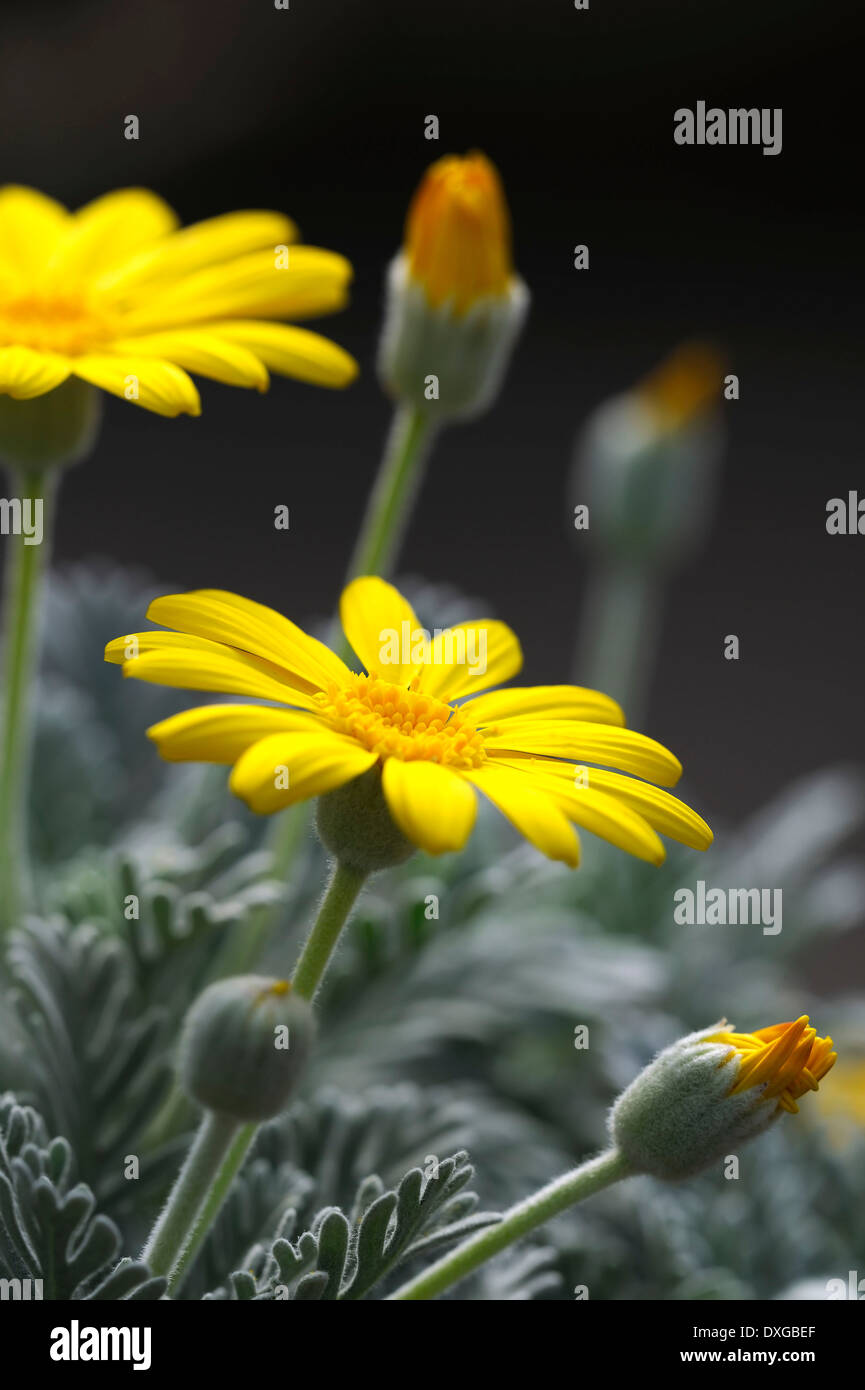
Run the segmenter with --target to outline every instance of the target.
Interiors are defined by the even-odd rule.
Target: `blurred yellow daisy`
[[[834,1144],[841,1148],[851,1143],[861,1142],[865,1128],[865,1057],[855,1055],[838,1063],[833,1074],[833,1086],[820,1091],[820,1116]]]
[[[365,671],[354,672],[330,649],[269,608],[221,590],[202,590],[155,599],[146,616],[174,631],[150,631],[116,639],[106,647],[106,660],[122,664],[124,674],[163,685],[244,695],[271,702],[267,705],[223,704],[185,711],[148,730],[164,759],[233,764],[230,787],[254,811],[265,814],[328,792],[380,766],[383,793],[393,820],[408,840],[433,855],[462,848],[474,826],[479,790],[545,855],[575,867],[580,859],[575,823],[645,860],[660,864],[665,853],[658,831],[702,850],[712,842],[712,832],[702,819],[680,801],[642,778],[673,786],[682,772],[678,760],[657,742],[625,728],[621,708],[603,694],[574,686],[547,686],[480,692],[513,677],[523,664],[519,640],[503,622],[487,620],[432,633],[421,628],[409,603],[394,587],[375,577],[360,577],[342,593],[340,612],[345,634]],[[635,776],[589,768],[588,763],[611,765]]]
[[[74,213],[35,190],[13,185],[0,188],[0,393],[24,400],[51,392],[71,375],[164,416],[201,413],[199,396],[188,371],[228,384],[267,390],[270,371],[323,386],[343,387],[356,376],[356,362],[343,350],[318,334],[277,320],[299,320],[333,312],[344,306],[352,267],[340,254],[297,244],[297,229],[285,215],[263,211],[234,212],[181,229],[172,209],[153,193],[140,189],[119,190],[99,198]]]

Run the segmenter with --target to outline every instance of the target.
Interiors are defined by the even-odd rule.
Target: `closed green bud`
[[[239,976],[217,982],[206,988],[187,1014],[180,1041],[179,1074],[183,1089],[204,1108],[246,1122],[267,1120],[284,1110],[302,1071],[315,1033],[311,1005],[293,992],[289,982],[262,976]]]
[[[809,1090],[815,1090],[835,1061],[831,1038],[819,1038],[805,1015],[794,1022],[772,1025],[750,1034],[732,1032],[726,1020],[680,1039],[660,1053],[616,1100],[610,1118],[611,1139],[633,1171],[675,1181],[693,1175],[768,1128],[784,1112],[797,1113],[797,1101]]]

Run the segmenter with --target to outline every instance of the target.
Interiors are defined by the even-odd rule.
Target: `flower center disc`
[[[111,331],[107,319],[90,305],[82,295],[30,293],[4,302],[0,299],[0,346],[24,346],[36,350],[76,355],[111,337]]]
[[[423,760],[466,769],[478,767],[485,759],[482,736],[459,710],[434,697],[384,681],[375,676],[358,675],[347,688],[331,687],[327,695],[319,695],[319,702],[335,728],[353,738],[381,758],[396,757],[406,761]]]

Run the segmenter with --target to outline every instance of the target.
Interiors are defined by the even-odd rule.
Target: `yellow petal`
[[[111,267],[124,263],[142,248],[170,234],[178,226],[178,219],[170,207],[158,196],[147,190],[139,188],[128,188],[112,192],[94,200],[77,211],[69,221],[65,237],[57,246],[48,268],[55,282],[60,274],[66,277],[79,277],[105,274]]]
[[[817,1030],[808,1027],[808,1016],[802,1016],[797,1020],[782,1028],[775,1039],[767,1046],[748,1049],[748,1054],[742,1057],[730,1095],[735,1094],[774,1077],[775,1085],[767,1088],[766,1096],[779,1093],[796,1075],[808,1060]]]
[[[576,869],[580,855],[579,841],[573,828],[553,797],[528,785],[529,780],[510,769],[487,763],[483,767],[463,774],[488,797],[524,837],[550,859],[563,862]]]
[[[396,685],[407,686],[418,668],[412,661],[412,649],[423,649],[424,634],[412,607],[394,586],[375,576],[362,576],[350,582],[343,591],[340,601],[340,617],[347,640],[368,672]]]
[[[123,676],[177,688],[246,695],[301,707],[316,711],[318,707],[309,695],[288,684],[275,668],[257,658],[221,645],[181,633],[142,633],[118,638],[106,647],[106,661],[123,664]],[[131,641],[139,643],[139,654],[131,657],[126,656]]]
[[[270,663],[284,678],[308,693],[327,688],[330,682],[345,683],[350,675],[346,666],[330,649],[271,608],[227,591],[217,590],[197,590],[189,593],[164,596],[153,601],[146,614],[151,621],[205,638],[254,655]]]
[[[682,765],[668,750],[654,740],[628,729],[575,720],[536,720],[517,717],[496,722],[495,732],[485,732],[485,746],[488,752],[526,753],[613,766],[668,786],[675,785],[681,775]]]
[[[318,721],[311,714],[274,707],[224,704],[198,708],[182,712],[150,727],[146,734],[156,743],[161,757],[168,761],[200,761],[231,765],[255,742],[275,734],[294,731],[313,731]]]
[[[260,358],[267,368],[282,375],[326,387],[341,388],[353,381],[358,373],[358,364],[346,351],[323,336],[295,326],[250,320],[228,321],[209,324],[210,331],[219,337],[241,346]]]
[[[713,832],[706,822],[686,804],[669,793],[643,781],[616,773],[594,768],[579,768],[580,783],[577,781],[578,769],[572,764],[533,759],[521,759],[512,762],[514,768],[526,770],[527,761],[533,772],[579,787],[584,779],[591,788],[608,793],[638,812],[656,831],[692,848],[703,851],[713,843]],[[500,760],[508,762],[504,755]]]
[[[383,791],[393,819],[409,840],[432,855],[459,850],[465,845],[476,820],[477,800],[473,790],[458,772],[438,764],[421,761],[403,761],[392,757],[385,761],[382,778]]]
[[[497,685],[509,679],[521,669],[523,662],[522,651],[517,637],[507,625],[496,620],[483,620],[479,622],[459,624],[433,639],[429,646],[420,684],[421,691],[446,701],[451,701],[467,694]]]
[[[626,723],[624,713],[616,702],[602,693],[586,688],[564,685],[551,686],[519,687],[496,691],[471,697],[465,704],[465,713],[476,727],[514,716],[531,715],[536,718],[568,718],[622,726]]]
[[[170,362],[133,356],[118,358],[106,355],[86,354],[71,360],[70,365],[74,375],[117,396],[165,417],[174,418],[183,412],[197,417],[201,412],[200,398],[194,383],[182,369]]]
[[[127,334],[225,318],[296,318],[334,311],[344,305],[352,273],[350,263],[336,253],[300,245],[290,249],[289,266],[282,268],[273,250],[257,252],[152,288],[143,286],[130,293],[123,321]]]
[[[172,331],[113,341],[111,350],[119,356],[158,358],[175,364],[187,370],[226,384],[266,391],[269,385],[269,375],[262,361],[250,351],[207,329],[186,328]]]
[[[447,304],[458,314],[464,314],[479,300],[504,295],[512,276],[509,216],[501,179],[494,165],[482,154],[475,150],[465,157],[445,156],[428,168],[411,203],[406,224],[405,248],[412,278],[421,284],[432,307]]]
[[[33,189],[16,185],[6,185],[0,191],[0,268],[7,264],[18,277],[22,274],[29,279],[34,273],[43,271],[46,263],[53,253],[71,219],[70,215],[62,205]]]
[[[246,751],[236,763],[230,779],[230,789],[256,813],[269,814],[293,804],[327,792],[360,775],[375,763],[377,757],[348,738],[323,732],[276,734],[261,740]]]
[[[297,228],[290,218],[278,213],[265,211],[238,211],[202,221],[179,230],[154,246],[149,246],[116,269],[97,276],[96,285],[101,290],[115,295],[136,285],[178,279],[202,268],[221,263],[263,248],[273,249],[284,244],[288,245],[297,240]]]
[[[28,399],[45,394],[60,385],[71,374],[68,360],[57,355],[33,350],[29,348],[15,346],[0,349],[0,394],[7,394],[16,399]]]
[[[583,828],[636,857],[658,865],[665,860],[665,850],[661,841],[643,816],[616,798],[591,786],[574,786],[563,780],[528,771],[523,775],[533,788],[553,796],[568,818]]]

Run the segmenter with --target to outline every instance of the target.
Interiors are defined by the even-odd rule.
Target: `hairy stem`
[[[312,1000],[320,984],[346,921],[366,878],[365,874],[338,863],[335,867],[316,921],[308,937],[296,966],[292,981],[295,992],[307,1000]]]
[[[257,1128],[253,1125],[243,1125],[232,1117],[206,1112],[166,1204],[155,1224],[141,1256],[154,1274],[166,1276],[171,1292],[181,1270],[189,1263],[186,1254],[194,1235],[198,1245],[212,1222]],[[237,1144],[243,1134],[248,1139],[237,1157]],[[208,1215],[206,1224],[202,1220],[206,1208]]]
[[[630,1169],[617,1150],[610,1150],[555,1180],[506,1212],[499,1223],[475,1235],[390,1295],[391,1300],[425,1300],[435,1298],[466,1277],[487,1261],[553,1217],[580,1201],[630,1174]]]
[[[238,1172],[258,1132],[258,1124],[248,1123],[237,1128],[223,1161],[202,1206],[189,1239],[176,1264],[170,1287],[176,1292],[219,1211]]]

